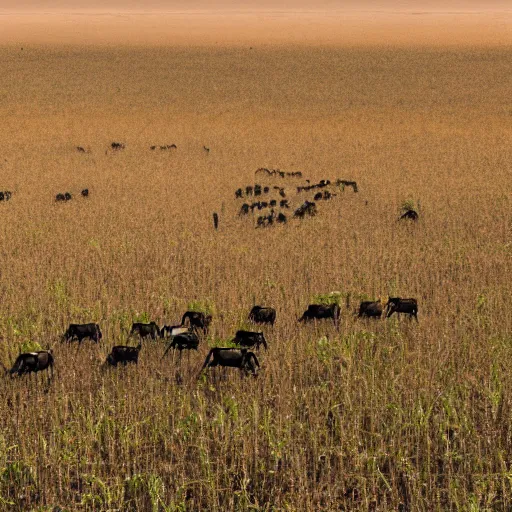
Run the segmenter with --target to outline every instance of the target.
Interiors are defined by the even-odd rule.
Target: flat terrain
[[[337,33],[291,29],[283,40],[265,24],[218,39],[198,25],[195,41],[184,32],[147,35],[148,17],[141,21],[140,35],[115,41],[102,29],[93,41],[83,35],[98,25],[78,25],[78,32],[44,31],[45,17],[24,32],[13,20],[30,14],[4,15],[0,61],[0,189],[13,191],[12,199],[0,203],[0,361],[9,368],[19,351],[53,347],[56,363],[55,379],[4,379],[0,388],[0,510],[202,510],[509,510],[511,501],[512,337],[512,100],[512,48],[508,22],[478,35],[433,40],[391,30],[388,41],[353,30],[345,40]],[[314,193],[294,193],[307,179],[356,179],[360,192],[337,190],[333,201],[319,201],[317,217],[255,230],[256,215],[241,218],[234,190],[256,182],[285,187],[294,208]],[[148,320],[175,325],[190,305],[213,312],[212,330],[194,353],[162,359],[165,342],[144,342],[138,366],[105,369],[102,365],[112,345],[138,343],[127,334],[133,320]],[[240,378],[237,371],[220,371],[196,379],[209,347],[228,343],[255,303],[277,308],[276,326],[264,329],[270,349],[259,354],[262,369],[258,378]],[[417,297],[420,323],[395,318],[368,322],[355,317],[360,300],[389,296]],[[309,302],[331,291],[340,291],[342,318],[338,329],[328,322],[304,326],[296,322]],[[100,345],[67,346],[58,339],[70,322],[99,322],[105,335]],[[303,172],[305,179],[255,178],[259,167]],[[413,201],[421,216],[417,224],[397,222],[402,204]],[[55,195],[68,191],[75,197],[66,204],[55,203]],[[152,145],[176,144],[176,150],[149,150]],[[124,151],[109,150],[113,141],[126,143]],[[213,229],[212,212],[220,214],[219,231]],[[505,12],[484,15],[507,20]],[[91,196],[79,197],[86,186]]]

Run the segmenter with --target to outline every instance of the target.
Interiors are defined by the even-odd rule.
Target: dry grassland
[[[0,510],[182,511],[187,510],[509,510],[512,499],[512,331],[512,205],[510,192],[512,152],[511,47],[406,48],[298,46],[207,48],[24,47],[10,45],[0,48],[0,190],[14,190],[12,200],[0,204],[0,305],[1,362],[8,367],[20,350],[53,347],[56,360],[55,381],[4,378],[0,387]],[[233,190],[254,181],[254,171],[262,166],[302,172],[308,177],[357,179],[360,193],[346,192],[319,207],[319,216],[282,227],[255,230],[253,220],[240,220]],[[138,366],[102,371],[100,367],[112,345],[130,343],[126,333],[135,318],[174,324],[193,301],[209,306],[214,314],[212,333],[196,353],[162,361],[163,342],[145,342]],[[260,355],[263,370],[257,380],[222,371],[198,381],[197,373],[209,347],[227,343],[255,303],[277,307],[277,326],[265,330],[270,350]],[[419,299],[419,324],[394,318],[373,322],[354,318],[359,299],[391,295]],[[328,323],[300,327],[296,320],[316,294],[338,290],[351,296],[338,331]],[[102,344],[67,347],[58,340],[69,322],[99,322],[105,335]],[[420,202],[421,220],[414,226],[396,223],[399,206],[408,199]],[[56,192],[77,193],[88,186],[91,198],[55,204]],[[149,151],[150,144],[174,144],[177,152]],[[112,140],[126,142],[125,151],[105,153]],[[220,212],[220,231],[212,230],[211,212]],[[77,144],[91,149],[91,154],[78,154]]]

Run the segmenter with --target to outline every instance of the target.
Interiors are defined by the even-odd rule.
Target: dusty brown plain
[[[507,28],[498,39],[412,43],[366,40],[304,42],[296,30],[284,44],[257,36],[207,46],[208,39],[154,41],[136,45],[86,40],[34,40],[19,28],[4,33],[0,56],[0,190],[13,190],[11,201],[0,203],[0,361],[9,368],[19,351],[52,347],[56,360],[56,379],[2,379],[0,387],[0,510],[219,510],[509,510],[511,502],[512,432],[512,309],[512,180],[512,48],[506,44]],[[254,229],[254,219],[239,219],[234,190],[254,182],[254,171],[261,166],[301,172],[310,180],[344,178],[358,181],[360,193],[340,192],[333,202],[320,204],[317,217],[267,229]],[[105,370],[101,365],[112,345],[137,342],[126,335],[135,318],[174,324],[192,303],[208,307],[215,314],[211,332],[197,353],[163,360],[164,342],[144,342],[138,366]],[[210,345],[224,345],[245,322],[248,311],[255,302],[277,307],[276,327],[265,330],[270,350],[259,354],[263,370],[256,380],[225,371],[197,380],[197,374]],[[419,324],[402,320],[360,321],[353,316],[360,299],[393,295],[418,298]],[[342,320],[338,330],[328,323],[300,327],[296,320],[315,295],[342,291]],[[100,322],[104,335],[103,343],[68,347],[58,340],[69,322]],[[419,203],[420,221],[413,226],[396,222],[401,204],[409,200]],[[68,204],[55,204],[55,194],[68,191],[76,195]],[[175,143],[177,151],[151,151],[148,146]],[[300,182],[276,179],[270,184],[284,184],[289,191]],[[213,231],[211,212],[220,213],[220,230]],[[125,151],[108,151],[112,141],[125,142]],[[85,186],[91,191],[88,200],[78,196]]]

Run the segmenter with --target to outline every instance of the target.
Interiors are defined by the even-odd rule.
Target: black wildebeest
[[[110,364],[111,366],[115,366],[119,363],[126,365],[129,363],[138,363],[138,358],[142,345],[139,341],[139,343],[136,347],[124,346],[122,345],[114,346],[109,354],[106,359],[106,363]]]
[[[242,215],[247,215],[249,212],[250,207],[249,204],[245,203],[241,206],[241,208],[239,213],[240,217]]]
[[[174,335],[171,336],[171,341],[169,345],[163,354],[164,358],[165,356],[171,348],[176,349],[180,351],[180,356],[182,350],[197,350],[199,343],[199,339],[196,333],[191,331],[186,332]]]
[[[260,324],[269,324],[274,325],[276,318],[276,311],[274,308],[255,305],[251,310],[249,314],[249,320],[255,323]]]
[[[263,345],[266,351],[268,347],[263,332],[255,332],[242,330],[238,330],[235,335],[234,339],[232,341],[237,345],[243,347],[254,347],[258,350],[260,345]]]
[[[261,185],[257,184],[254,187],[254,196],[260,196],[262,192],[262,190]]]
[[[289,203],[287,199],[284,199],[280,201],[280,207],[283,208],[289,208]]]
[[[338,304],[325,305],[309,304],[307,309],[299,319],[299,322],[315,320],[328,319],[332,319],[335,325],[337,325],[340,315],[340,309]]]
[[[214,228],[216,230],[218,229],[219,219],[218,215],[215,211],[213,214],[213,218]]]
[[[78,146],[77,145],[76,150],[81,153],[86,153],[86,151],[84,147]]]
[[[204,151],[208,154],[209,154],[210,150],[210,148],[206,146],[203,146]]]
[[[81,195],[84,197],[88,197],[89,195],[89,190],[86,188],[81,191]]]
[[[244,197],[243,196],[243,190],[240,188],[235,191],[235,199],[240,198]]]
[[[21,376],[25,374],[36,373],[47,369],[50,374],[51,371],[51,377],[53,377],[53,370],[54,358],[51,350],[47,350],[45,351],[40,351],[20,354],[17,358],[14,364],[10,370],[5,370],[10,374],[11,378],[15,374]]]
[[[190,327],[194,329],[200,329],[206,334],[207,334],[209,326],[212,320],[212,315],[207,315],[202,312],[188,311],[184,313],[181,321],[181,325],[185,325],[186,320],[188,319]]]
[[[347,187],[352,187],[353,190],[356,194],[358,191],[358,187],[356,182],[355,181],[351,181],[338,179],[336,183],[336,185],[340,186],[343,192],[346,186]]]
[[[305,201],[300,207],[296,209],[294,213],[294,217],[300,218],[304,218],[306,215],[312,216],[316,215],[317,211],[316,203],[308,201]]]
[[[418,314],[418,308],[417,299],[412,298],[389,297],[386,306],[386,318],[389,318],[393,313],[402,314],[407,314],[410,318],[414,317],[418,322],[417,312]]]
[[[124,143],[116,142],[112,142],[111,145],[111,149],[114,150],[120,150],[125,149],[125,145]]]
[[[55,200],[58,202],[66,202],[72,199],[72,195],[68,192],[64,193],[60,193],[56,195]]]
[[[86,324],[70,324],[63,336],[64,341],[70,342],[76,339],[80,344],[84,339],[88,338],[98,343],[101,338],[102,338],[102,334],[99,325],[95,323],[88,323]]]
[[[282,223],[283,224],[287,222],[287,218],[285,214],[281,213],[279,213],[276,219],[277,224],[278,223]]]
[[[150,337],[154,340],[161,336],[161,332],[158,326],[155,322],[145,323],[135,322],[137,323],[133,323],[130,331],[130,335],[138,334],[142,338]]]
[[[12,194],[12,192],[10,191],[0,191],[0,201],[7,201],[11,198]]]
[[[251,186],[247,186],[245,190],[246,196],[252,195],[253,193],[253,187]]]
[[[358,317],[379,318],[381,317],[383,312],[383,308],[382,304],[380,300],[376,301],[364,301],[360,303]]]
[[[201,369],[200,374],[207,368],[219,366],[237,368],[248,373],[252,373],[256,378],[259,367],[260,367],[258,359],[254,353],[245,349],[240,350],[229,348],[213,348],[209,352]]]
[[[400,217],[398,220],[408,220],[417,221],[419,217],[419,215],[415,210],[411,209],[407,209]]]

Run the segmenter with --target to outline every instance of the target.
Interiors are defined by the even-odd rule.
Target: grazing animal
[[[299,319],[298,321],[302,322],[314,320],[328,319],[332,319],[335,325],[337,325],[340,315],[340,309],[338,304],[324,305],[311,304]]]
[[[418,314],[418,307],[417,300],[413,298],[409,298],[403,299],[399,297],[389,297],[386,306],[386,318],[389,318],[393,313],[402,314],[407,314],[410,318],[414,317],[418,322],[417,312]]]
[[[411,209],[408,209],[400,216],[399,220],[408,220],[417,221],[419,217],[419,215],[415,210]]]
[[[210,148],[206,147],[207,146],[203,146],[203,149],[207,152],[205,153],[209,153],[210,152]]]
[[[235,199],[240,198],[244,197],[243,196],[243,190],[240,188],[235,191]]]
[[[281,213],[279,213],[276,219],[276,222],[279,223],[283,224],[287,222],[287,218],[285,214]]]
[[[78,146],[77,145],[76,150],[81,153],[86,153],[86,151],[84,147]]]
[[[240,215],[247,215],[249,212],[250,207],[249,204],[245,203],[241,206],[241,208],[239,214]]]
[[[168,145],[163,145],[159,146],[159,149],[162,150],[166,150],[177,149],[177,148],[176,144],[170,144],[172,145],[166,144]],[[153,146],[152,149],[154,148]]]
[[[273,199],[275,200],[270,200],[268,204],[270,208],[271,207],[277,207],[277,200]]]
[[[72,199],[72,195],[68,192],[64,193],[61,193],[57,194],[55,200],[58,202],[66,202]]]
[[[344,191],[345,187],[352,187],[354,193],[358,193],[358,187],[356,182],[355,181],[351,181],[338,179],[335,184],[341,187],[342,191]]]
[[[102,334],[99,325],[95,323],[89,323],[85,324],[70,324],[63,336],[63,340],[69,342],[76,340],[80,343],[85,339],[89,338],[97,343],[102,339]]]
[[[150,150],[155,150],[157,146],[155,145],[151,146],[150,145]]]
[[[259,362],[255,354],[247,349],[218,348],[214,348],[210,350],[200,371],[200,376],[204,369],[218,366],[227,367],[238,368],[242,371],[249,373],[256,377],[258,370],[260,367]]]
[[[261,185],[256,184],[254,187],[254,196],[260,196],[262,192]]]
[[[245,190],[247,196],[252,195],[253,193],[253,187],[251,186],[247,186]]]
[[[311,216],[315,216],[317,212],[317,208],[315,202],[305,201],[300,207],[296,209],[294,213],[294,217],[300,218],[304,218],[307,215]]]
[[[238,330],[235,335],[234,339],[232,341],[236,344],[243,347],[254,347],[258,350],[260,345],[263,345],[266,351],[268,347],[263,332],[254,332],[242,330]]]
[[[81,191],[81,195],[84,197],[88,197],[89,195],[89,190],[86,188]]]
[[[284,199],[280,201],[280,207],[283,208],[289,208],[289,203],[287,199]]]
[[[136,322],[138,323],[133,323],[130,331],[130,335],[138,334],[142,338],[151,337],[154,341],[157,337],[161,337],[161,332],[158,326],[155,322],[144,323]]]
[[[12,378],[14,374],[21,376],[25,374],[36,373],[47,369],[50,374],[51,371],[51,377],[53,377],[53,371],[54,359],[52,350],[47,350],[45,351],[40,351],[20,354],[12,367],[8,372]]]
[[[267,186],[266,185],[263,189],[263,193],[266,194],[268,194],[270,190],[271,189]]]
[[[112,366],[117,366],[118,363],[122,363],[123,365],[127,365],[129,363],[138,363],[138,358],[142,345],[139,341],[139,344],[135,347],[126,346],[122,345],[114,346],[109,354],[106,359],[106,363],[110,364]]]
[[[125,145],[124,143],[116,142],[112,142],[111,145],[111,149],[114,150],[120,150],[125,149]]]
[[[215,212],[213,213],[213,217],[214,229],[217,230],[218,228],[219,218],[217,213]]]
[[[364,301],[360,303],[359,311],[358,316],[359,318],[363,317],[372,318],[380,318],[383,312],[383,308],[382,304],[380,300],[376,301]]]
[[[169,345],[163,355],[164,358],[170,349],[176,349],[180,351],[180,355],[182,350],[197,350],[199,343],[199,339],[196,333],[191,331],[182,333],[171,336],[171,341]]]
[[[274,308],[255,305],[251,310],[249,314],[249,320],[255,323],[260,324],[269,324],[274,325],[276,318],[276,311]]]
[[[184,313],[181,321],[181,325],[185,325],[186,320],[188,319],[190,327],[194,329],[199,329],[203,330],[204,334],[207,334],[209,326],[212,320],[212,315],[206,315],[202,312],[188,311]]]
[[[0,191],[0,201],[7,201],[11,198],[12,194],[12,192],[10,191]]]

